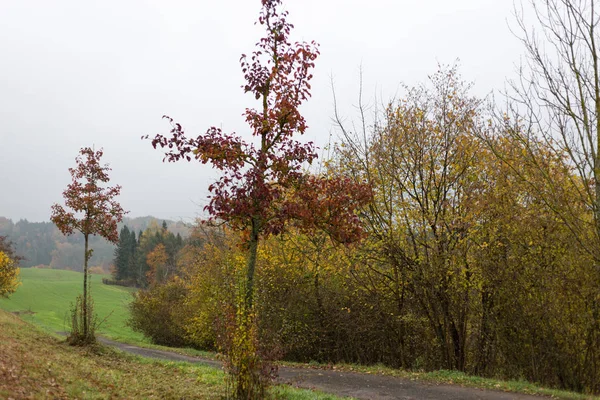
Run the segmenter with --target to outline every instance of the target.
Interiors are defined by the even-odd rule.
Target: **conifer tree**
[[[119,241],[115,250],[115,258],[114,262],[115,268],[115,274],[114,278],[117,280],[122,280],[126,279],[127,274],[129,266],[130,259],[129,254],[129,248],[131,240],[130,232],[127,226],[124,226],[121,230],[119,236]]]

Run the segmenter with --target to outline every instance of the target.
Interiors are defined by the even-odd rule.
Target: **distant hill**
[[[50,222],[30,222],[25,219],[20,220],[15,223],[10,219],[0,216],[0,235],[7,236],[15,245],[16,253],[26,258],[19,264],[23,267],[44,266],[56,269],[66,269],[81,271],[83,263],[83,235],[76,234],[66,237]],[[91,237],[90,246],[94,251],[90,262],[90,266],[100,266],[107,272],[114,258],[114,245],[99,237]],[[143,231],[153,224],[162,225],[163,220],[150,216],[127,218],[119,225],[119,230],[125,225],[136,232]],[[169,220],[165,220],[168,230],[185,238],[189,236],[190,229],[185,223]]]

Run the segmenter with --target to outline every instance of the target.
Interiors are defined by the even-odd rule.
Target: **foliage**
[[[224,232],[219,229],[200,224],[192,233],[188,243],[179,252],[176,274],[166,282],[155,284],[146,289],[138,291],[130,306],[132,313],[130,324],[155,341],[162,331],[167,331],[171,342],[186,343],[202,349],[213,350],[217,348],[217,334],[225,334],[218,326],[224,326],[223,317],[226,313],[226,308],[234,308],[238,284],[242,277],[245,264],[243,251],[239,247],[239,237]],[[164,327],[163,318],[173,322]],[[232,249],[231,253],[224,251],[225,247]],[[166,296],[169,300],[163,301]]]
[[[108,271],[106,271],[100,266],[94,265],[96,266],[93,266],[89,267],[89,273],[92,274],[104,275]]]
[[[450,284],[444,293],[453,304],[463,305],[467,317],[465,367],[467,373],[495,377],[511,377],[563,388],[567,382],[581,382],[581,375],[588,372],[583,344],[593,318],[585,311],[594,287],[585,270],[588,259],[571,239],[569,232],[531,191],[529,185],[510,172],[508,166],[481,148],[478,182],[492,182],[468,208],[476,217],[467,237],[469,266],[472,272],[469,285],[466,276],[448,267]],[[257,342],[244,343],[257,349],[276,348],[286,360],[333,362],[383,363],[389,366],[420,370],[436,370],[445,367],[446,354],[428,317],[428,306],[435,307],[437,298],[429,297],[427,277],[436,270],[414,271],[395,281],[389,258],[395,253],[384,252],[384,237],[372,237],[354,247],[341,246],[324,234],[307,236],[290,228],[285,234],[263,241],[260,247],[257,280]],[[201,246],[187,249],[193,262],[178,268],[187,287],[186,296],[164,307],[178,312],[183,322],[182,339],[195,347],[205,349],[226,348],[238,323],[235,306],[244,277],[245,255],[239,244],[242,239],[235,231],[210,229],[200,225],[197,235],[204,238]],[[405,285],[403,314],[399,308],[396,282]],[[521,155],[520,149],[506,142],[506,154]],[[448,319],[456,319],[461,307],[448,309]],[[426,294],[416,298],[414,292]]]
[[[543,160],[538,157],[536,143],[540,141],[553,151],[564,156],[560,161],[562,167],[571,168],[575,179],[565,182],[571,190],[577,190],[578,196],[592,211],[593,220],[587,221],[596,232],[594,240],[586,245],[585,250],[600,260],[600,110],[600,11],[593,0],[530,0],[532,16],[516,9],[515,16],[516,32],[525,50],[525,60],[517,80],[511,82],[510,100],[505,112],[512,117],[513,123],[521,124],[523,129],[515,129],[508,131],[514,140],[521,142],[530,159],[541,162],[539,170],[543,185],[561,191],[552,181],[552,175],[544,174]],[[582,226],[576,215],[570,215],[568,210],[555,210],[580,241],[590,227]],[[537,29],[531,26],[531,20],[536,23]],[[581,187],[580,182],[587,183]]]
[[[125,212],[114,198],[120,194],[120,186],[109,187],[103,188],[101,185],[109,182],[108,165],[100,165],[100,159],[103,154],[102,150],[95,151],[90,148],[82,148],[76,160],[77,167],[68,169],[73,180],[63,193],[67,209],[58,204],[53,204],[51,219],[63,234],[68,235],[78,231],[84,235],[83,293],[81,307],[75,306],[71,311],[82,313],[81,317],[72,314],[72,321],[83,321],[83,327],[79,330],[77,324],[73,324],[71,335],[73,343],[93,343],[95,339],[92,329],[89,323],[92,319],[91,312],[91,300],[88,285],[88,262],[91,257],[93,250],[89,249],[89,237],[95,235],[101,236],[115,244],[118,240],[117,223],[121,221]]]
[[[376,202],[365,211],[370,239],[364,253],[358,256],[367,268],[356,273],[361,283],[395,303],[392,323],[398,331],[406,333],[408,322],[416,318],[430,325],[430,332],[412,332],[410,336],[426,334],[440,346],[433,364],[464,371],[468,349],[466,331],[469,321],[469,300],[477,286],[478,273],[469,259],[469,233],[474,229],[477,218],[471,205],[479,191],[481,165],[476,164],[476,157],[482,157],[481,145],[475,137],[481,125],[477,100],[468,96],[469,87],[464,85],[454,69],[441,70],[430,78],[431,85],[408,88],[406,97],[388,106],[379,124],[364,144],[352,133],[344,130],[345,146],[338,150],[339,166],[349,170],[356,177],[368,176],[374,188]],[[397,356],[404,367],[414,363],[409,354],[410,343],[403,338],[400,342]]]
[[[115,280],[122,283],[129,282],[138,287],[146,287],[155,283],[156,278],[161,283],[165,282],[175,274],[178,252],[184,245],[184,241],[178,232],[176,236],[168,230],[167,224],[164,220],[161,228],[156,222],[150,223],[148,227],[144,232],[140,232],[136,241],[134,232],[126,227],[122,228],[118,246],[115,252],[115,268],[113,274]]]
[[[76,168],[69,168],[72,180],[63,193],[67,209],[58,204],[53,204],[51,219],[63,234],[69,235],[77,231],[87,235],[99,235],[114,243],[118,242],[117,223],[121,221],[125,212],[113,198],[120,194],[121,186],[108,187],[104,188],[99,185],[110,182],[108,174],[110,168],[106,165],[100,165],[100,159],[103,154],[102,150],[95,151],[90,148],[82,148],[76,158]]]
[[[58,269],[67,269],[83,271],[83,239],[78,236],[63,236],[52,222],[30,222],[26,220],[20,220],[15,223],[11,220],[0,217],[0,236],[5,235],[13,242],[15,251],[23,257],[19,260],[20,267],[29,267],[43,265]],[[95,250],[90,262],[108,268],[112,260],[111,258],[113,250],[112,244],[101,237],[92,237],[89,244]]]
[[[521,166],[497,150],[492,139],[487,142],[497,155],[535,190],[544,204],[570,233],[572,241],[576,241],[580,252],[586,253],[562,279],[577,280],[574,275],[585,276],[590,284],[574,289],[574,293],[563,300],[577,305],[578,322],[568,321],[563,329],[552,329],[545,340],[568,354],[565,359],[552,361],[558,365],[553,373],[564,387],[600,391],[600,270],[600,69],[599,44],[600,12],[594,0],[542,0],[526,2],[532,6],[527,14],[523,9],[515,11],[516,32],[525,50],[524,65],[520,67],[518,79],[512,81],[507,96],[509,100],[497,117],[498,123],[508,127],[505,131],[512,141],[519,143],[525,158],[534,174],[520,174]],[[586,327],[573,338],[578,344],[578,350],[557,336],[557,330],[563,335],[574,331],[573,323]],[[546,161],[548,152],[554,155],[552,165]],[[556,175],[563,175],[567,171],[567,179],[556,179]]]
[[[20,270],[15,264],[14,260],[9,257],[10,256],[3,251],[0,251],[0,297],[7,297],[11,294],[15,292],[17,288],[20,284],[19,279],[19,274]]]
[[[136,287],[137,285],[136,280],[132,279],[122,280],[117,280],[113,279],[103,278],[102,283],[106,285],[113,285],[127,287]]]
[[[213,350],[218,349],[219,345],[226,344],[227,328],[233,329],[235,321],[235,305],[239,287],[239,283],[243,281],[243,273],[245,266],[245,256],[243,251],[240,247],[240,237],[230,231],[206,226],[201,223],[193,232],[191,237],[196,244],[185,247],[186,257],[181,259],[187,261],[180,269],[189,292],[181,306],[187,310],[189,317],[185,324],[185,334],[191,344],[202,349]]]
[[[134,266],[136,258],[136,253],[137,242],[134,230],[131,232],[126,224],[121,230],[119,236],[119,241],[115,250],[114,268],[115,267],[113,275],[116,281],[130,280],[135,279],[134,271]]]
[[[140,236],[134,252],[136,257],[131,259],[125,270],[132,271],[136,280],[140,276],[138,271],[145,271],[144,278],[148,286],[138,291],[129,306],[131,313],[129,324],[134,330],[142,333],[154,343],[175,346],[189,345],[194,342],[187,336],[187,325],[192,311],[183,302],[188,296],[189,288],[185,281],[184,266],[190,255],[190,243],[196,241],[194,237],[187,241],[184,248],[184,242],[178,233],[177,237],[167,230],[166,223],[162,228],[152,225]],[[135,281],[120,280],[106,283],[117,284],[136,283]],[[212,347],[207,344],[203,348]]]
[[[183,346],[189,343],[185,337],[184,324],[186,320],[180,307],[186,295],[187,290],[182,281],[177,278],[161,285],[155,285],[147,290],[140,290],[133,293],[133,299],[129,306],[130,316],[128,324],[134,331],[141,332],[148,337],[156,344],[168,346]]]
[[[594,263],[582,240],[574,240],[569,224],[557,215],[556,210],[567,210],[587,237],[593,234],[589,209],[577,194],[585,188],[571,167],[563,163],[566,154],[532,138],[526,143],[514,139],[513,130],[522,128],[509,118],[499,123],[489,116],[484,118],[478,101],[468,96],[468,87],[461,82],[454,68],[441,70],[431,78],[432,90],[422,86],[407,90],[407,97],[389,106],[370,132],[359,133],[343,130],[344,144],[338,149],[336,167],[348,171],[358,179],[368,178],[374,187],[375,201],[364,211],[369,238],[360,251],[351,255],[350,262],[363,266],[352,271],[359,293],[358,297],[367,296],[364,304],[383,317],[381,326],[364,337],[372,336],[379,330],[393,332],[381,353],[382,361],[407,368],[448,369],[526,379],[575,390],[593,390],[600,378],[595,367],[598,361],[589,338],[597,331],[594,314],[596,273],[592,267]],[[532,148],[537,149],[535,158],[528,152]],[[552,177],[552,186],[545,183],[548,176]]]
[[[167,266],[168,258],[165,247],[162,243],[156,246],[146,257],[147,263],[151,269],[146,273],[147,279],[150,285],[160,283],[164,281],[168,272]]]

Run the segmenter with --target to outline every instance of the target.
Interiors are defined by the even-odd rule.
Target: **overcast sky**
[[[240,53],[250,53],[263,32],[255,24],[261,0],[183,1],[135,0],[0,0],[0,215],[15,220],[48,221],[52,203],[62,201],[61,194],[70,180],[69,170],[81,146],[104,147],[104,161],[111,165],[112,182],[122,185],[121,205],[134,217],[148,215],[191,222],[206,203],[207,185],[217,177],[209,167],[194,163],[162,164],[162,154],[140,138],[144,134],[168,133],[169,125],[160,117],[166,113],[182,123],[188,133],[196,135],[213,125],[244,134],[248,133],[241,114],[253,99],[242,92],[243,77],[239,67]],[[323,146],[332,131],[333,106],[330,79],[334,79],[340,110],[347,118],[355,117],[360,65],[364,73],[364,95],[388,98],[397,94],[401,83],[412,85],[422,82],[442,64],[450,64],[459,59],[462,78],[475,83],[474,94],[482,96],[503,87],[507,78],[513,75],[523,49],[507,27],[512,18],[513,0],[286,0],[286,7],[296,28],[291,39],[317,41],[321,45],[313,82],[313,96],[303,108],[310,129],[305,137]]]

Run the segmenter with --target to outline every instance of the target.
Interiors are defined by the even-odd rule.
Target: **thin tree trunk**
[[[87,302],[88,294],[88,281],[87,283],[88,277],[88,234],[84,234],[85,240],[84,272],[83,289],[83,296],[82,305],[83,311],[82,309],[83,315],[83,335],[86,341],[89,335],[88,316],[88,306]]]
[[[246,283],[245,304],[248,312],[252,307],[253,303],[253,299],[254,277],[257,258],[257,253],[259,238],[259,233],[258,220],[254,217],[252,221],[252,226],[250,238],[249,243],[249,252],[247,262],[247,274]]]

